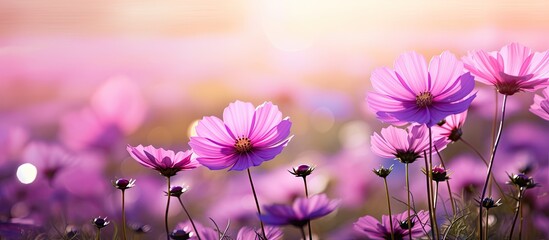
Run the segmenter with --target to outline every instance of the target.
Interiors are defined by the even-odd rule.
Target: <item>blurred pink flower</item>
[[[236,240],[259,240],[263,239],[261,235],[261,229],[257,229],[257,230],[247,226],[244,226],[239,230],[237,235]],[[265,232],[267,240],[278,240],[282,239],[283,235],[283,233],[280,228],[271,226],[266,226],[265,228]]]
[[[308,221],[325,216],[335,210],[339,204],[339,200],[329,200],[325,194],[320,194],[318,195],[314,195],[308,198],[302,197],[295,199],[292,205],[280,204],[275,204],[264,206],[265,214],[260,216],[262,221],[269,225],[292,225],[300,228],[304,226]]]
[[[171,150],[165,150],[162,148],[155,148],[151,145],[144,147],[141,145],[134,147],[128,145],[127,150],[134,159],[145,167],[151,168],[157,170],[162,175],[168,177],[174,176],[178,171],[194,169],[200,165],[196,160],[196,155],[194,155],[192,150],[175,152]]]
[[[545,86],[549,85],[548,79],[549,77],[549,52],[534,52],[530,49],[517,43],[511,43],[501,48],[499,52],[496,51],[488,52],[482,50],[472,51],[463,59],[466,69],[470,71],[476,78],[476,80],[482,83],[495,86],[499,93],[507,95],[512,95],[520,91],[534,91]]]
[[[372,73],[371,80],[374,92],[369,92],[367,98],[368,104],[380,121],[397,124],[409,122],[414,122],[431,127],[450,114],[455,114],[465,111],[476,95],[472,92],[474,85],[473,77],[464,71],[463,65],[451,52],[444,52],[439,56],[433,57],[427,69],[425,58],[414,52],[410,52],[401,55],[395,62],[395,70],[384,68],[377,69]]]
[[[429,136],[427,132],[427,127],[424,125],[411,125],[406,129],[402,129],[392,126],[390,126],[381,130],[381,136],[375,132],[371,138],[371,148],[374,153],[385,158],[394,158],[405,164],[414,162],[417,159],[423,157],[423,152],[429,150]],[[439,151],[445,148],[448,142],[443,138],[433,138],[433,146],[436,147]]]
[[[89,147],[109,147],[123,136],[133,133],[141,124],[145,116],[146,108],[145,102],[139,91],[137,85],[127,78],[121,77],[116,77],[110,79],[101,86],[94,94],[91,98],[90,106],[63,116],[61,120],[61,139],[69,146],[78,149]]]
[[[54,144],[42,142],[31,142],[24,150],[22,158],[24,162],[33,163],[37,168],[40,172],[39,176],[44,175],[51,184],[61,170],[75,163],[73,160],[74,156],[61,146],[57,144]]]
[[[381,239],[379,240],[391,239],[391,232],[389,216],[383,214],[381,222],[371,216],[366,216],[359,218],[357,222],[354,223],[354,229],[368,239]],[[429,221],[429,214],[425,211],[421,210],[416,214],[412,214],[411,233],[413,238],[418,239],[426,234],[430,230]],[[408,239],[410,229],[404,229],[408,227],[407,211],[391,216],[393,220],[394,239]]]
[[[229,170],[242,170],[247,169],[252,166],[258,166],[263,162],[272,159],[279,154],[291,139],[290,133],[291,123],[288,118],[282,119],[282,115],[277,106],[268,101],[254,109],[251,103],[236,101],[225,108],[223,115],[223,120],[213,116],[203,118],[198,124],[196,128],[197,136],[192,137],[189,144],[198,156],[197,160],[203,165],[212,170],[218,170],[231,167]]]
[[[549,121],[549,87],[548,87],[543,90],[543,97],[538,95],[534,95],[534,102],[530,107],[530,111],[535,114],[544,119]]]
[[[454,114],[447,117],[441,122],[433,127],[433,131],[434,135],[440,136],[445,138],[453,142],[458,141],[461,137],[463,133],[462,130],[463,125],[467,116],[467,111],[458,114]]]

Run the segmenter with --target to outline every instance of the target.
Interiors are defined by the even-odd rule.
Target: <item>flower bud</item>
[[[101,218],[100,216],[98,217],[93,219],[93,224],[99,229],[100,229],[107,226],[110,222],[111,221],[107,221],[107,218]]]
[[[177,229],[171,232],[173,233],[170,234],[170,238],[176,240],[187,240],[191,238],[193,234],[191,233],[193,232],[188,232],[182,229]]]
[[[312,167],[308,165],[303,164],[303,165],[298,166],[297,168],[293,168],[292,171],[288,171],[292,174],[297,177],[305,177],[309,175],[314,171],[315,167]]]
[[[113,186],[118,189],[123,190],[131,188],[135,186],[135,179],[129,179],[129,180],[124,178],[120,178],[113,182]]]
[[[173,185],[170,189],[169,193],[166,193],[167,195],[175,197],[179,197],[188,190],[188,187],[174,186]]]
[[[442,167],[438,166],[440,167],[434,167],[432,170],[432,175],[433,181],[440,182],[445,181],[450,178],[447,175],[447,170]]]
[[[487,209],[493,208],[502,205],[499,198],[497,201],[494,201],[491,197],[487,197],[482,200],[482,206]]]
[[[512,184],[520,188],[521,189],[529,189],[537,186],[537,183],[535,183],[532,177],[529,177],[524,174],[520,173],[518,174],[508,175],[510,180],[507,184]]]
[[[405,230],[409,229],[409,227],[412,228],[414,227],[415,223],[412,219],[411,223],[410,220],[411,219],[406,219],[408,220],[404,220],[399,223],[401,224],[399,224],[402,229]],[[409,222],[410,222],[410,225],[411,226],[408,226]],[[413,217],[412,215],[411,217]]]
[[[382,166],[380,166],[380,168],[371,170],[380,177],[385,178],[391,173],[393,169],[393,165],[392,164],[389,168],[385,168]]]

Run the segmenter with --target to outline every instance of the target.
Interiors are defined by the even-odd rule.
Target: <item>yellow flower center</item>
[[[252,147],[252,145],[250,139],[246,137],[242,137],[237,139],[234,145],[235,148],[238,153],[245,153],[251,151]]]
[[[432,104],[433,96],[430,92],[423,92],[416,96],[416,102],[417,106],[422,107],[426,107],[431,105]]]

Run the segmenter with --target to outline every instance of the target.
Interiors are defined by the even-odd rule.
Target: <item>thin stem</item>
[[[428,171],[429,168],[428,161],[426,154],[426,151],[424,151],[424,158],[426,173],[426,184],[427,196],[428,202],[427,200],[428,205],[429,215],[429,219],[431,227],[431,234],[433,238],[434,240],[435,238],[435,230],[433,226],[433,219],[431,214],[432,210],[431,194],[430,183],[430,174]]]
[[[455,217],[456,215],[456,207],[455,200],[452,193],[450,184],[449,183],[449,179],[446,179],[447,188],[448,190],[451,204],[453,216]],[[435,145],[434,147],[436,152],[444,169],[447,170],[448,170],[446,167],[442,157],[439,151]]]
[[[306,197],[308,198],[309,196],[307,183],[306,178],[306,176],[303,176],[304,185]],[[307,222],[309,237],[310,240],[312,240],[312,229],[310,220],[307,221]]]
[[[433,183],[432,172],[433,166],[432,162],[433,152],[432,154],[433,146],[432,135],[432,131],[431,127],[428,127],[429,139],[429,166],[428,177],[430,181],[430,185],[429,185],[431,193],[431,196],[433,199],[437,197],[433,193]],[[432,225],[432,229],[434,226],[435,232],[434,240],[438,239],[439,235],[439,231],[436,217],[436,213],[435,209],[436,203],[435,204],[432,208],[431,217],[432,215]]]
[[[96,236],[96,240],[100,240],[101,229],[99,227],[97,230]]]
[[[491,152],[489,164],[487,174],[483,188],[479,206],[479,229],[480,233],[479,235],[481,240],[483,239],[482,228],[482,201],[485,197],[488,184],[490,178],[494,160],[501,136],[502,131],[505,117],[505,110],[507,98],[507,95],[504,95],[503,99],[502,108],[502,113],[500,123],[495,141],[492,152]]]
[[[435,184],[435,188],[433,196],[434,200],[432,201],[434,202],[433,207],[433,209],[436,213],[436,211],[438,196],[439,182],[436,182]]]
[[[499,100],[498,95],[499,97],[497,89],[495,89],[494,100],[495,103],[494,108],[494,117],[492,122],[491,137],[492,139],[490,148],[493,149],[496,137],[496,126],[499,113],[498,108],[498,106]],[[503,95],[506,96],[508,95]]]
[[[306,178],[305,176],[303,177],[305,192],[305,194],[308,199],[309,196],[308,189],[307,180],[306,182]]]
[[[183,203],[180,197],[177,197],[182,207],[190,221],[197,236],[198,240],[201,240],[201,238],[195,224],[193,220]]]
[[[306,236],[305,231],[303,227],[300,228],[303,240],[306,240]]]
[[[523,208],[521,204],[520,208],[519,212],[520,212],[519,233],[519,240],[523,239],[522,238],[523,216]]]
[[[462,142],[476,153],[481,159],[485,164],[487,166],[490,164],[487,161],[479,151],[471,144],[463,138],[460,138],[461,143]]]
[[[485,225],[485,238],[488,239],[488,231],[489,223],[488,225],[489,217],[489,209],[486,210]]]
[[[170,240],[170,236],[168,224],[168,217],[170,201],[170,177],[167,177],[167,201],[165,213],[165,220],[164,218],[165,224],[165,229],[167,237],[167,240]]]
[[[492,139],[491,144],[492,142],[491,149],[493,149],[495,142],[494,137],[495,139],[496,122],[497,124],[498,114],[498,106],[499,100],[498,96],[498,91],[496,88],[494,96],[495,100],[495,105],[494,110],[495,114],[492,125]],[[488,183],[488,195],[491,196],[492,194],[492,185],[495,181],[496,182],[493,176],[492,177]],[[504,95],[505,98],[508,95]]]
[[[522,187],[521,189],[520,187],[517,200],[517,204],[513,220],[513,223],[511,227],[509,238],[509,240],[511,240],[513,235],[514,230],[519,213],[521,209],[521,202],[523,195],[524,191]],[[519,238],[520,240],[520,236],[519,234]],[[522,221],[521,222],[522,224]]]
[[[255,189],[253,183],[252,177],[249,169],[248,167],[247,172],[248,176],[251,187],[255,202],[257,210],[259,215],[261,215],[260,207]],[[262,232],[262,237],[267,240],[264,228],[264,224],[260,217],[260,224]]]
[[[123,236],[123,240],[125,240],[127,239],[126,232],[126,223],[125,206],[125,189],[122,189],[122,220]]]
[[[390,224],[391,236],[391,240],[394,240],[394,231],[392,213],[391,209],[390,198],[389,194],[388,185],[386,177],[384,177],[384,182],[386,194],[388,208]]]
[[[407,212],[408,216],[407,221],[408,227],[409,239],[412,239],[411,230],[411,207],[410,196],[409,177],[409,167],[407,162],[405,165],[405,177],[407,193]]]
[[[489,164],[485,158],[483,156],[474,146],[464,139],[462,138],[460,138],[460,140],[475,152],[481,159],[485,164],[488,168]],[[495,179],[493,175],[491,177],[497,188],[504,200],[505,201],[507,200],[506,195],[503,191],[503,190],[497,181],[495,181]]]

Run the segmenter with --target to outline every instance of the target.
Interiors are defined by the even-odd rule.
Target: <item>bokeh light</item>
[[[16,175],[19,181],[24,184],[28,184],[33,183],[37,176],[37,169],[33,164],[29,163],[25,163],[21,165],[17,168],[17,170]]]

